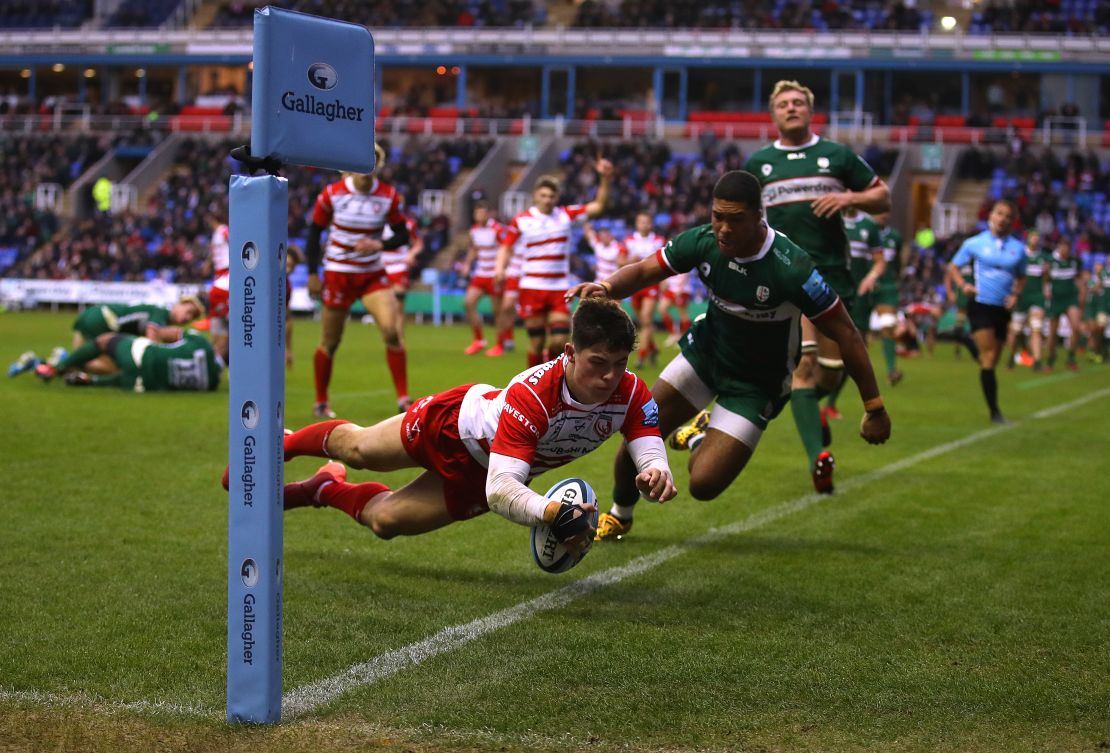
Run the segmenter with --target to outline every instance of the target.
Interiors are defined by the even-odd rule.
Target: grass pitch
[[[990,433],[974,365],[943,344],[934,356],[904,362],[905,383],[884,392],[894,421],[893,440],[879,448],[858,440],[859,399],[850,385],[840,400],[845,419],[833,424],[840,493],[815,500],[789,410],[770,427],[749,469],[725,496],[708,504],[681,497],[663,507],[641,503],[633,533],[619,544],[598,545],[577,569],[560,576],[545,575],[530,560],[527,531],[492,514],[421,537],[382,542],[334,510],[298,510],[285,516],[284,687],[292,692],[461,626],[567,587],[585,592],[444,651],[434,650],[369,684],[356,685],[274,729],[229,728],[224,722],[227,497],[217,484],[227,453],[226,383],[217,394],[133,394],[0,377],[0,467],[6,486],[0,511],[0,750],[148,751],[159,750],[600,750],[861,750],[922,751],[1099,750],[1110,746],[1110,481],[1106,471],[1110,422],[1110,366],[1045,376],[999,371],[1002,408],[1016,425]],[[523,355],[464,358],[467,330],[410,326],[407,335],[413,396],[476,380],[501,385],[523,367]],[[366,425],[395,410],[377,331],[352,321],[336,362],[332,405],[342,416]],[[1,357],[68,343],[71,314],[0,315]],[[291,427],[310,422],[315,323],[298,320],[286,411]],[[612,444],[560,473],[590,480],[607,510]],[[318,462],[302,458],[287,464],[287,480],[310,475]],[[1038,418],[1039,411],[1082,400],[1068,410]],[[681,488],[685,457],[671,454]],[[416,475],[409,471],[385,477],[396,485]],[[591,575],[612,580],[588,591]]]

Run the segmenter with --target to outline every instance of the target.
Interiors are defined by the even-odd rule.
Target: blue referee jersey
[[[976,291],[975,300],[985,305],[1004,306],[1006,296],[1011,294],[1015,280],[1025,276],[1025,253],[1023,244],[1012,236],[996,237],[988,230],[965,240],[951,261],[959,268],[971,262],[974,269]]]

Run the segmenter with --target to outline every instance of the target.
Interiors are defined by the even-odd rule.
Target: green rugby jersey
[[[880,279],[881,283],[896,285],[901,269],[901,254],[903,243],[902,235],[894,228],[888,226],[881,229],[880,238],[886,264],[884,272]]]
[[[838,303],[838,296],[825,282],[809,255],[785,236],[768,227],[766,242],[753,256],[739,258],[726,256],[720,251],[710,225],[703,225],[684,232],[669,241],[660,252],[661,261],[674,273],[695,270],[709,291],[710,305],[704,322],[716,363],[733,375],[776,392],[793,371],[800,352],[800,317],[804,315],[812,319],[833,309]]]
[[[147,390],[195,390],[200,391],[215,390],[219,382],[222,365],[207,338],[192,330],[188,330],[181,339],[173,343],[153,344],[146,348],[139,366],[143,387]]]
[[[118,332],[124,334],[144,336],[149,323],[161,326],[167,324],[169,317],[169,310],[161,306],[144,304],[133,305],[119,304],[107,304],[90,307],[77,316],[73,328],[89,339],[108,332]]]
[[[874,253],[882,250],[880,238],[881,228],[871,216],[861,212],[857,212],[851,217],[846,215],[842,218],[850,249],[850,264],[853,281],[858,285],[871,269],[874,262]]]
[[[1079,259],[1073,255],[1065,260],[1053,253],[1049,258],[1044,273],[1049,276],[1051,296],[1054,301],[1076,299],[1078,295],[1078,288],[1077,281],[1082,268]]]
[[[1051,255],[1039,248],[1032,253],[1026,248],[1026,262],[1025,273],[1026,281],[1017,302],[1018,311],[1024,311],[1032,306],[1044,308],[1045,304],[1044,285],[1046,272],[1051,260]]]
[[[757,177],[763,187],[762,198],[768,224],[787,232],[790,238],[813,257],[818,267],[847,266],[849,256],[847,239],[841,217],[837,215],[819,219],[812,211],[811,203],[826,194],[848,190],[863,191],[872,186],[878,178],[874,170],[848,147],[815,135],[804,146],[788,147],[777,141],[755,152],[747,161],[745,169]]]

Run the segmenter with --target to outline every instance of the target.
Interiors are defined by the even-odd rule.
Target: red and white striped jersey
[[[690,273],[687,272],[666,278],[661,284],[663,290],[676,294],[690,295],[691,291],[691,286]]]
[[[405,221],[410,237],[410,243],[391,250],[382,249],[381,254],[381,260],[387,274],[395,274],[409,271],[407,259],[412,244],[416,243],[418,239],[416,219],[406,216]],[[387,224],[383,230],[382,241],[387,240],[394,236],[391,229]]]
[[[473,277],[492,278],[496,270],[496,263],[503,226],[493,218],[488,218],[484,225],[473,224],[469,232],[471,245],[476,251],[476,259],[473,273]]]
[[[486,468],[491,452],[516,458],[530,464],[530,480],[546,471],[566,464],[592,451],[618,431],[629,441],[646,436],[659,436],[657,407],[646,384],[633,373],[626,371],[618,387],[606,402],[593,405],[579,403],[571,395],[565,380],[567,359],[565,355],[520,373],[502,390],[483,384],[474,385],[467,392],[460,407],[458,428],[460,437],[474,459]]]
[[[508,244],[523,243],[523,260],[520,289],[553,290],[565,290],[570,287],[569,272],[569,262],[571,227],[574,221],[586,215],[586,205],[556,206],[551,214],[544,214],[534,207],[516,216],[507,227],[502,242]]]
[[[209,254],[212,261],[214,275],[218,276],[229,269],[230,264],[229,259],[230,252],[229,247],[230,233],[228,224],[219,224],[213,232],[209,245]]]
[[[637,262],[653,255],[666,244],[666,239],[662,236],[653,232],[645,236],[635,232],[626,237],[623,243],[628,252],[631,262]]]
[[[381,240],[383,229],[388,224],[397,224],[406,220],[401,211],[401,197],[393,187],[375,178],[371,190],[366,193],[357,192],[351,177],[346,177],[325,188],[318,196],[313,211],[313,223],[322,226],[330,226],[324,265],[326,271],[362,273],[382,270],[381,252],[359,252],[354,249],[361,239]]]
[[[595,281],[602,281],[609,277],[617,271],[621,257],[626,253],[626,249],[618,242],[614,240],[605,245],[598,242],[590,243],[596,257],[595,272]]]
[[[518,241],[514,246],[506,270],[506,279],[515,279],[519,280],[522,272],[524,254],[523,251],[524,246],[522,242]]]

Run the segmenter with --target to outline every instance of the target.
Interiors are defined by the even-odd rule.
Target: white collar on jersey
[[[561,385],[561,394],[563,402],[578,410],[586,411],[590,411],[603,403],[586,404],[579,401],[571,394],[567,381],[566,373],[567,369],[570,365],[565,353],[559,357],[563,362],[563,366],[564,372]]]
[[[787,151],[794,151],[810,147],[816,144],[820,138],[818,134],[814,133],[807,142],[797,146],[789,146],[782,143],[781,138],[773,142],[773,146],[777,149]]]
[[[364,194],[356,189],[352,176],[344,176],[344,183],[349,191],[356,194],[369,195],[375,193],[379,185],[378,178],[374,177],[370,190]]]
[[[757,253],[747,257],[730,257],[730,259],[739,263],[750,263],[761,259],[766,256],[774,242],[776,231],[764,222],[767,232],[763,245]]]

